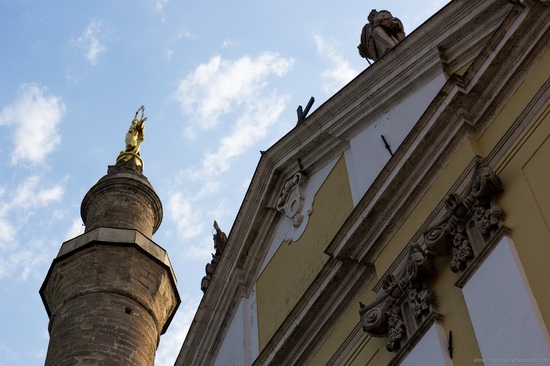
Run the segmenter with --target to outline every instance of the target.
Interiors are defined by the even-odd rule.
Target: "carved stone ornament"
[[[436,297],[434,292],[430,289],[427,281],[435,272],[433,263],[427,252],[416,243],[409,244],[409,254],[404,267],[397,275],[391,274],[387,275],[382,281],[383,294],[375,301],[368,305],[360,304],[360,313],[362,325],[365,332],[377,337],[383,337],[387,336],[386,349],[391,352],[397,352],[417,329],[424,319],[428,317],[434,310],[436,305]]]
[[[396,267],[400,269],[386,275],[382,280],[382,292],[375,301],[367,305],[361,303],[359,312],[364,331],[376,337],[387,337],[386,347],[388,351],[396,353],[422,330],[421,324],[436,315],[437,297],[429,285],[429,280],[435,273],[433,258],[450,256],[450,269],[456,273],[463,272],[491,240],[494,234],[503,226],[504,212],[494,201],[495,196],[503,190],[502,181],[483,159],[478,157],[470,185],[462,195],[453,192],[445,200],[445,213],[440,220],[431,224],[418,242],[408,243],[409,252],[404,264]]]
[[[280,212],[284,213],[288,218],[293,219],[293,227],[300,227],[304,217],[301,212],[303,207],[304,199],[304,195],[303,191],[307,178],[303,172],[296,172],[291,178],[286,181],[282,190],[277,200],[276,209]]]

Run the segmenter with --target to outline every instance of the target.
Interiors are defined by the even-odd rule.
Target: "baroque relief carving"
[[[386,347],[388,351],[397,353],[410,340],[418,336],[423,322],[434,316],[440,316],[437,312],[437,298],[435,293],[430,287],[430,279],[435,273],[433,258],[450,256],[450,269],[456,273],[463,272],[490,241],[494,234],[503,226],[504,212],[494,201],[494,197],[504,189],[501,180],[482,158],[477,158],[473,176],[469,186],[463,194],[452,193],[445,200],[445,213],[442,219],[428,226],[419,240],[408,245],[409,252],[404,264],[382,279],[382,290],[378,299],[367,305],[360,303],[360,316],[364,331],[376,337],[387,337]]]
[[[435,272],[433,263],[427,252],[416,243],[409,245],[409,254],[405,265],[398,275],[390,274],[384,278],[382,284],[383,294],[374,302],[368,305],[360,304],[360,314],[363,328],[365,332],[377,337],[387,336],[386,349],[391,352],[397,352],[405,341],[414,333],[422,322],[436,307],[436,294],[431,290],[427,281]]]
[[[303,207],[304,199],[304,195],[303,191],[307,178],[304,172],[299,171],[286,181],[276,203],[276,209],[280,212],[284,213],[288,218],[293,219],[293,227],[300,227],[304,217],[301,212]]]

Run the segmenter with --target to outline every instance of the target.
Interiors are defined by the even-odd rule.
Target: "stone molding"
[[[359,312],[364,332],[376,337],[387,337],[386,349],[396,355],[393,359],[403,357],[405,352],[421,337],[426,328],[424,324],[434,318],[442,319],[441,314],[437,313],[437,296],[430,286],[431,280],[436,272],[433,262],[436,257],[450,257],[450,267],[453,272],[460,273],[469,270],[493,240],[504,229],[504,212],[495,201],[495,196],[504,190],[499,176],[487,165],[486,160],[476,156],[474,172],[469,185],[462,194],[450,193],[445,200],[445,213],[442,218],[426,225],[426,229],[418,240],[414,240],[407,245],[405,260],[401,255],[396,261],[404,262],[393,265],[392,270],[381,280],[382,294],[374,301],[367,305],[361,303]]]

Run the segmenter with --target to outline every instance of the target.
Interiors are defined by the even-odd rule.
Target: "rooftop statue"
[[[213,234],[213,239],[214,243],[215,253],[212,254],[212,258],[211,262],[206,264],[205,270],[206,274],[203,278],[201,282],[201,289],[204,293],[208,287],[217,266],[221,257],[223,251],[227,242],[227,236],[220,228],[216,220],[215,220],[213,224],[215,231]]]
[[[216,252],[223,252],[225,245],[227,241],[227,236],[220,228],[216,220],[214,220],[214,224],[213,225],[215,230],[215,234],[213,234],[214,244],[214,245]]]
[[[368,14],[368,23],[363,27],[360,42],[358,48],[360,56],[367,59],[377,60],[392,48],[405,38],[404,28],[402,22],[397,18],[393,17],[389,11],[385,10],[378,11],[374,9]]]
[[[144,124],[148,117],[144,117],[144,106],[142,105],[136,112],[134,117],[128,130],[125,137],[125,141],[126,147],[124,151],[121,151],[117,159],[117,163],[121,161],[126,162],[131,161],[129,160],[134,159],[137,166],[142,168],[143,164],[139,151],[141,142],[144,140]],[[141,116],[139,120],[138,115],[141,110]]]

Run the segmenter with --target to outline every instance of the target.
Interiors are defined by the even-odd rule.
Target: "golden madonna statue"
[[[143,166],[142,160],[140,156],[140,145],[144,138],[144,124],[148,117],[144,117],[144,106],[141,106],[136,112],[134,117],[128,130],[125,137],[125,143],[126,147],[124,151],[121,151],[117,159],[117,162],[122,161],[126,162],[134,158],[137,166]],[[141,110],[141,116],[138,120],[138,115]]]

